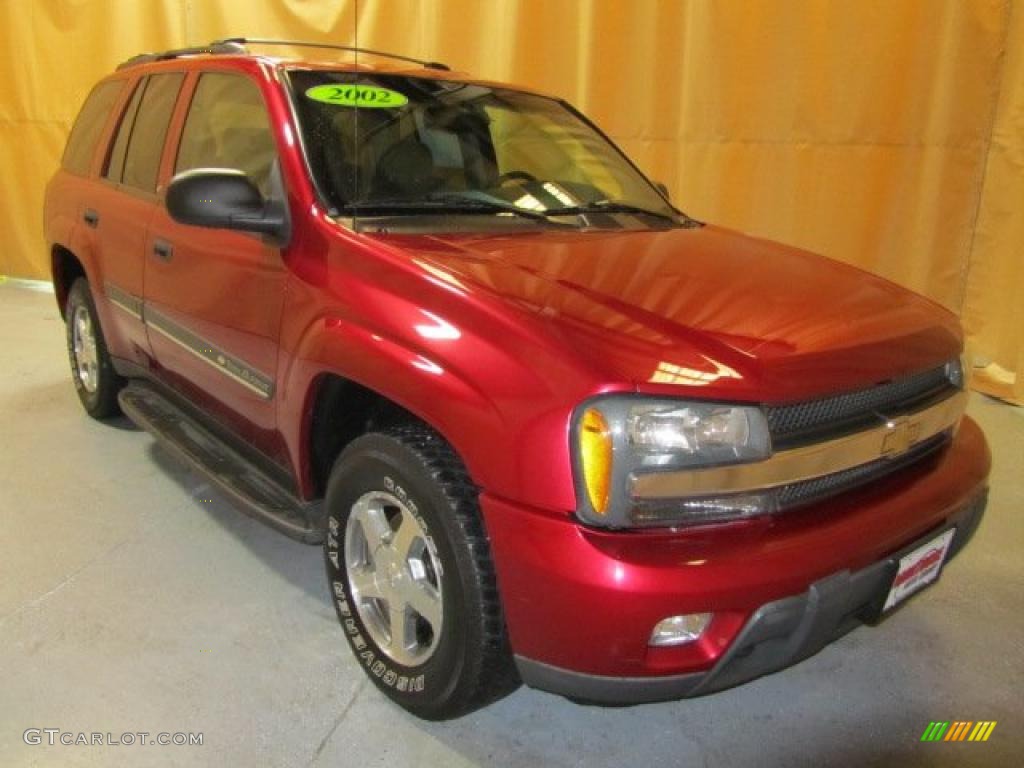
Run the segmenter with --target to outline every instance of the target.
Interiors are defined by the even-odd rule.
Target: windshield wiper
[[[640,206],[607,200],[603,200],[587,204],[549,209],[543,212],[545,216],[576,215],[591,213],[630,213],[650,216],[675,223],[679,223],[678,215],[651,210]]]
[[[356,215],[361,214],[415,213],[494,214],[507,213],[532,220],[549,220],[553,217],[564,216],[573,216],[590,213],[629,213],[649,216],[677,224],[681,222],[677,215],[665,213],[626,203],[604,200],[580,205],[540,210],[523,208],[494,199],[484,193],[471,192],[464,194],[453,193],[434,195],[417,200],[378,200],[366,201],[349,206],[348,210]]]
[[[419,200],[391,200],[367,201],[349,206],[347,210],[354,214],[387,213],[395,212],[410,213],[493,214],[507,213],[534,220],[547,220],[547,216],[543,213],[510,205],[456,195],[430,197]]]

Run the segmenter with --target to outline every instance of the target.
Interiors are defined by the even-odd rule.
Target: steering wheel
[[[537,178],[528,172],[520,170],[514,170],[501,174],[496,181],[496,186],[500,187],[514,181],[532,182],[536,182]]]

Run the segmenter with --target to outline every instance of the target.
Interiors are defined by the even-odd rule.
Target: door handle
[[[155,256],[165,262],[169,262],[173,256],[173,246],[165,240],[158,239],[154,241],[153,248],[153,252]]]
[[[83,213],[83,220],[90,228],[97,228],[99,221],[99,216],[98,212],[88,207]]]

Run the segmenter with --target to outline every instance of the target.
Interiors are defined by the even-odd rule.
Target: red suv
[[[632,703],[717,691],[797,662],[862,622],[875,622],[930,582],[971,537],[983,513],[990,456],[983,435],[967,416],[961,328],[953,314],[884,280],[823,257],[700,222],[681,213],[598,128],[561,99],[449,72],[442,64],[404,60],[398,66],[335,62],[256,55],[249,50],[275,41],[234,40],[134,58],[97,84],[85,103],[46,196],[45,226],[76,389],[88,413],[100,419],[124,413],[210,477],[246,511],[296,539],[323,543],[331,593],[346,640],[374,683],[401,706],[426,719],[459,716],[524,683],[589,702]]]

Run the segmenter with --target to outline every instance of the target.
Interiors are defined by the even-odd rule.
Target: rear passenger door
[[[276,443],[274,395],[279,330],[286,273],[280,249],[262,235],[184,225],[173,220],[162,204],[151,219],[146,249],[145,290],[147,328],[160,377],[264,453],[273,456]],[[196,168],[229,168],[244,171],[265,195],[283,196],[277,164],[277,150],[262,92],[255,81],[237,72],[205,71],[192,78],[188,109],[177,146],[173,174]]]
[[[147,364],[149,347],[142,318],[142,304],[146,231],[150,219],[157,206],[157,181],[169,124],[184,78],[184,73],[173,72],[149,75],[138,80],[123,112],[101,171],[101,188],[91,197],[82,214],[84,225],[96,231],[97,251],[102,270],[103,291],[113,306],[111,335],[123,343],[117,345],[122,353],[140,364]]]

